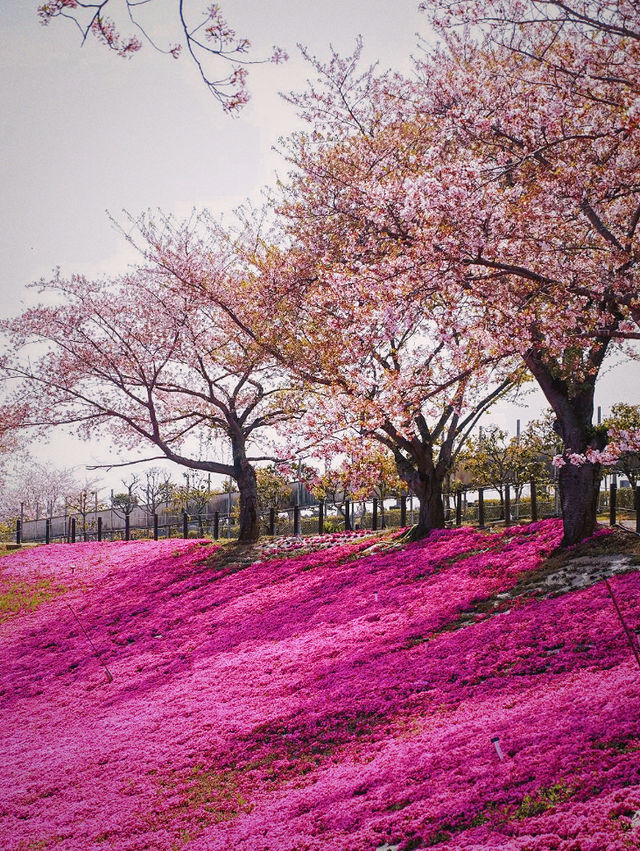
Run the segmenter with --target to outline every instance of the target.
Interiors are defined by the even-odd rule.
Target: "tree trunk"
[[[573,465],[567,457],[570,453],[583,454],[590,448],[601,450],[606,439],[594,430],[592,425],[596,376],[607,348],[606,343],[599,343],[590,350],[589,359],[592,369],[591,374],[580,382],[560,378],[549,364],[545,363],[540,352],[532,349],[525,357],[525,362],[540,385],[556,416],[554,428],[563,441],[565,465],[560,468],[558,477],[564,532],[561,546],[571,546],[592,535],[597,525],[597,505],[601,466],[587,462],[579,466]]]
[[[258,540],[260,533],[260,523],[258,509],[258,502],[257,481],[255,471],[245,458],[234,464],[236,470],[236,481],[239,491],[239,516],[240,525],[238,541],[244,543],[252,543]]]
[[[564,533],[561,546],[571,546],[592,535],[597,525],[598,496],[601,474],[601,465],[588,462],[578,466],[571,463],[566,456],[567,453],[584,454],[589,447],[602,449],[601,443],[592,430],[593,398],[593,388],[584,391],[581,395],[568,399],[556,412],[557,417],[555,428],[562,438],[565,451],[565,465],[559,469],[558,480]]]
[[[578,467],[568,463],[559,470],[558,476],[564,532],[562,546],[569,546],[575,544],[592,535],[596,528],[597,518],[598,496],[601,476],[600,466],[588,463]]]
[[[443,478],[437,475],[434,471],[429,474],[423,471],[413,471],[411,475],[403,475],[402,477],[419,500],[418,521],[411,531],[410,536],[413,541],[426,537],[433,529],[441,529],[445,527],[445,515],[442,490]]]

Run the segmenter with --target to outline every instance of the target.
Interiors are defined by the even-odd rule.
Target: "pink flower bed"
[[[510,849],[601,851],[639,847],[640,838],[640,672],[604,583],[553,599],[522,601],[508,611],[452,629],[474,603],[509,589],[559,543],[562,531],[555,520],[495,533],[465,529],[445,531],[403,549],[357,557],[365,542],[358,540],[300,556],[266,561],[227,575],[205,561],[216,550],[190,541],[60,545],[15,554],[0,561],[0,596],[10,588],[47,588],[47,595],[0,623],[0,836],[7,851],[41,848],[70,851],[193,849],[197,851],[374,851],[379,848]],[[634,570],[610,580],[630,631],[640,632],[640,574]]]

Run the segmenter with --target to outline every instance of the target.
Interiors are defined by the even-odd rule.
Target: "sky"
[[[205,88],[187,57],[175,60],[145,47],[130,60],[119,59],[91,40],[81,47],[79,33],[68,21],[56,20],[44,28],[37,19],[37,0],[2,0],[3,20],[0,57],[0,108],[3,118],[0,142],[0,175],[3,201],[0,234],[0,315],[13,316],[36,298],[27,285],[60,267],[64,274],[79,273],[94,276],[122,273],[136,258],[110,219],[155,209],[181,216],[205,207],[224,215],[249,198],[259,204],[262,189],[287,168],[273,146],[298,126],[295,112],[278,93],[301,89],[311,70],[295,45],[301,43],[320,58],[328,57],[330,44],[341,53],[350,53],[359,34],[364,38],[364,60],[409,73],[419,33],[428,34],[416,0],[323,0],[269,0],[222,0],[223,13],[237,32],[251,39],[255,56],[268,56],[274,43],[286,49],[291,58],[285,65],[254,65],[249,74],[250,103],[236,119],[224,114]],[[60,432],[46,445],[32,446],[34,457],[60,467],[117,461],[102,444],[80,442]],[[606,412],[614,401],[640,402],[637,361],[633,366],[614,368],[602,380],[597,402]],[[524,422],[538,415],[544,404],[539,392],[525,396],[526,407],[500,406],[487,419],[515,434],[516,418]],[[172,41],[176,0],[154,0],[148,6],[148,29],[162,44]],[[127,470],[103,476],[113,487]],[[201,0],[186,0],[196,9]]]

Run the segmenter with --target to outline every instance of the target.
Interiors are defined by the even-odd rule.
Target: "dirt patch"
[[[640,568],[640,538],[634,534],[620,529],[616,529],[608,533],[591,539],[574,547],[558,550],[550,555],[543,563],[539,569],[521,578],[514,588],[508,593],[512,597],[532,596],[541,597],[551,597],[588,587],[617,573],[626,572]]]
[[[616,529],[609,533],[590,539],[583,543],[567,549],[559,549],[550,555],[538,569],[521,577],[510,591],[498,593],[476,602],[471,608],[464,611],[453,621],[446,625],[441,631],[453,631],[476,623],[479,615],[491,616],[509,611],[516,601],[550,598],[586,588],[614,575],[640,569],[640,537],[622,529]]]
[[[403,541],[396,544],[392,539],[397,533],[391,530],[364,534],[356,534],[351,537],[330,540],[330,536],[313,536],[307,539],[285,536],[275,539],[262,539],[252,544],[244,544],[236,542],[225,543],[207,558],[207,565],[225,573],[237,572],[257,562],[299,558],[310,553],[331,548],[337,546],[370,541],[371,545],[355,553],[346,560],[356,560],[382,550],[401,548],[407,544]],[[288,549],[287,547],[292,541],[301,545]]]
[[[212,567],[217,571],[223,572],[225,575],[239,571],[262,559],[263,549],[259,542],[252,544],[244,544],[233,542],[234,543],[224,544],[208,555],[205,560],[208,567]]]

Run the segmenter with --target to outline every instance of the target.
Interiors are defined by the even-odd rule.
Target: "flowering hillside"
[[[552,597],[519,593],[563,535],[557,520],[495,533],[464,529],[435,532],[429,540],[367,554],[371,538],[353,539],[315,552],[272,559],[240,569],[215,569],[216,546],[190,541],[60,545],[20,552],[0,560],[0,833],[3,849],[198,851],[410,851],[414,849],[563,849],[577,851],[636,848],[640,842],[640,671],[629,642],[640,627],[640,572],[630,563],[609,581],[628,631],[627,635],[604,582]]]

